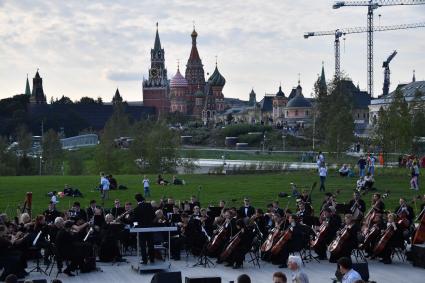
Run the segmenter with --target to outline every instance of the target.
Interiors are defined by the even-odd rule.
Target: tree
[[[16,165],[16,155],[12,153],[7,150],[8,146],[6,139],[0,136],[0,174],[1,176],[14,175],[16,174],[15,163]]]
[[[103,101],[101,97],[98,97],[96,101],[97,104],[102,105],[103,105]]]
[[[97,103],[93,98],[89,97],[81,97],[80,101],[79,101],[76,103],[83,104],[95,104]]]
[[[68,159],[68,163],[69,167],[68,172],[70,175],[82,175],[84,171],[84,163],[82,158],[79,152],[77,151],[72,151],[74,152],[69,152]]]
[[[74,104],[72,100],[68,97],[63,95],[62,96],[60,99],[56,99],[53,104]]]
[[[316,122],[316,136],[323,140],[329,151],[335,151],[338,153],[345,151],[354,140],[354,121],[352,115],[352,110],[353,106],[352,95],[348,88],[346,88],[344,84],[347,80],[346,79],[342,80],[335,79],[328,87],[329,94],[325,95],[324,93],[318,96],[317,104],[318,114]]]
[[[60,171],[62,163],[62,157],[63,153],[62,150],[62,146],[58,134],[54,130],[50,129],[48,132],[43,135],[42,144],[42,157],[44,165],[44,174],[58,174]]]
[[[378,119],[374,131],[374,140],[382,147],[383,151],[390,152],[407,152],[411,150],[413,137],[412,126],[412,117],[407,103],[404,98],[402,91],[399,88],[395,93],[392,101],[387,109],[381,108],[378,113]]]

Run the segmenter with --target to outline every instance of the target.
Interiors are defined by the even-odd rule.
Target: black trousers
[[[154,262],[155,258],[154,247],[153,237],[152,233],[140,233],[139,236],[139,241],[141,252],[142,260],[143,262],[147,262],[147,253],[146,249],[148,250],[149,258],[151,262]]]
[[[0,269],[3,268],[3,272],[0,277],[0,281],[4,281],[6,277],[10,274],[15,274],[15,275],[20,273],[23,272],[26,264],[24,260],[21,252],[17,251],[10,251],[5,254],[5,255],[0,257]]]

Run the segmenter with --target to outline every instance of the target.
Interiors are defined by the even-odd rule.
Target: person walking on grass
[[[325,183],[327,175],[327,168],[325,163],[321,163],[321,164],[318,171],[319,172],[320,182],[320,191],[325,191]]]
[[[417,161],[414,161],[411,167],[411,181],[410,179],[411,190],[415,190],[418,191],[419,189],[419,184],[418,180],[419,176],[419,167]]]
[[[144,178],[142,182],[143,182],[144,190],[144,197],[148,197],[152,196],[150,194],[150,182],[146,175],[144,175]]]

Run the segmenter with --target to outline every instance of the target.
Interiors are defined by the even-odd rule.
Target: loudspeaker
[[[154,275],[151,281],[151,283],[182,283],[182,281],[181,272],[159,272]]]
[[[354,270],[358,272],[364,281],[368,281],[369,280],[369,276],[368,263],[366,262],[362,263],[353,263],[352,267],[353,267]]]
[[[197,278],[193,278],[185,277],[185,283],[221,283],[221,277],[209,277]]]
[[[425,244],[420,244],[416,245],[412,245],[411,250],[411,257],[413,265],[413,266],[425,268]]]

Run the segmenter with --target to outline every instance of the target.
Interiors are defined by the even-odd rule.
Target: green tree
[[[6,139],[0,136],[0,175],[2,176],[11,175],[15,175],[16,173],[15,165],[16,163],[16,155],[8,151],[8,145]]]
[[[96,102],[93,98],[89,97],[83,97],[76,103],[83,104],[96,104]]]
[[[61,169],[63,158],[62,144],[61,143],[58,134],[53,130],[51,128],[48,132],[43,135],[42,144],[42,155],[44,166],[44,174],[58,174]]]
[[[68,159],[68,166],[69,166],[68,170],[68,174],[73,175],[82,175],[84,171],[84,163],[82,157],[78,151],[72,151],[74,152],[69,152]]]
[[[329,151],[335,151],[339,154],[347,149],[354,139],[354,121],[352,115],[353,102],[351,93],[344,85],[347,81],[346,79],[342,80],[335,79],[328,87],[329,94],[322,93],[317,100],[317,108],[318,112],[316,121],[315,134],[318,138],[322,140],[327,147]]]

